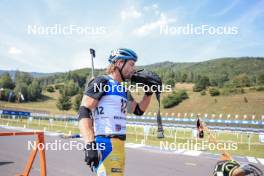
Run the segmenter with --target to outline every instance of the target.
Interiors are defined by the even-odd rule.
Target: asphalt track
[[[126,148],[126,175],[131,176],[144,176],[148,175],[155,176],[189,176],[193,175],[198,176],[209,176],[213,169],[219,157],[198,156],[200,157],[182,155],[159,151],[136,148]],[[25,165],[25,163],[29,154],[28,145],[28,141],[34,141],[34,136],[14,136],[10,137],[0,137],[0,176],[12,176],[22,171]],[[86,165],[83,160],[83,151],[74,149],[70,151],[61,150],[61,151],[46,150],[47,170],[48,176],[90,176],[94,175]],[[69,142],[69,139],[63,139],[63,140],[56,136],[49,136],[45,136],[46,143],[50,142],[59,141],[63,144],[65,142]],[[40,170],[38,156],[35,161],[30,175],[39,175]],[[0,127],[0,132],[14,131],[12,130],[8,130]],[[263,170],[263,166],[259,165]]]

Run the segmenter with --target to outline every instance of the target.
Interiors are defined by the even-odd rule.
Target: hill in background
[[[250,76],[255,76],[260,73],[264,72],[264,57],[241,57],[237,58],[232,57],[228,58],[221,58],[200,62],[181,63],[171,62],[167,61],[143,66],[138,66],[138,70],[143,68],[159,72],[163,72],[163,74],[169,71],[185,73],[191,73],[199,75],[208,76],[209,78],[218,77],[224,74],[226,74],[231,78],[237,75],[244,73]],[[90,76],[91,68],[83,68],[81,69],[77,69],[72,71],[61,73],[47,73],[31,72],[30,74],[34,77],[52,77],[55,75],[62,77],[69,72],[72,73],[85,76]],[[16,71],[12,70],[10,71],[4,70],[0,70],[0,75],[5,72],[9,72],[12,77],[14,77]],[[96,74],[104,74],[104,69],[96,69]]]
[[[176,90],[185,89],[189,95],[189,99],[188,99],[174,107],[166,109],[162,108],[162,113],[205,113],[218,114],[222,113],[231,114],[257,114],[259,117],[264,114],[263,110],[264,104],[264,93],[246,88],[244,94],[227,96],[222,96],[214,97],[210,96],[208,92],[204,97],[198,92],[193,92],[192,88],[198,76],[206,76],[211,79],[209,81],[220,79],[225,76],[226,81],[231,80],[238,75],[245,74],[254,82],[259,74],[264,73],[264,57],[242,57],[240,58],[222,58],[210,60],[202,62],[190,63],[185,63],[163,62],[142,66],[138,66],[137,69],[141,69],[143,68],[157,72],[162,78],[165,83],[169,79],[173,79],[176,83]],[[38,78],[43,86],[43,92],[46,97],[46,99],[35,102],[20,103],[20,104],[1,101],[1,108],[17,108],[33,110],[38,110],[57,113],[61,112],[56,107],[56,102],[59,95],[59,89],[54,93],[46,92],[45,87],[49,85],[66,84],[70,80],[72,80],[80,86],[80,90],[84,88],[85,81],[90,77],[91,69],[89,68],[84,68],[62,73],[30,73],[33,77]],[[157,104],[154,97],[148,110],[148,111],[152,112],[156,111]],[[95,75],[99,75],[104,74],[104,69],[95,69]],[[140,93],[134,95],[139,101],[142,96]],[[74,114],[76,113],[72,110],[71,110],[67,113]],[[161,97],[163,98],[168,94],[164,93]],[[10,71],[13,76],[16,71]],[[75,95],[71,98],[74,102]],[[4,72],[1,70],[0,74]]]

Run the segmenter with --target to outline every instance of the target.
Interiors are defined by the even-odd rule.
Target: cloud
[[[169,18],[166,14],[162,13],[160,13],[159,19],[158,19],[155,21],[148,23],[145,24],[141,26],[133,31],[134,34],[140,36],[145,36],[149,34],[154,30],[158,29],[161,26],[167,25],[175,21],[175,19],[173,18]]]
[[[143,10],[147,12],[152,12],[152,11],[157,15],[158,15],[162,12],[160,12],[158,4],[153,4],[149,6],[145,6],[144,5]]]
[[[220,16],[224,15],[234,8],[240,1],[241,0],[234,0],[234,2],[233,0],[231,4],[230,2],[230,5],[224,8],[218,12],[212,15],[213,16]]]
[[[124,9],[126,10],[121,11],[120,15],[122,20],[133,19],[141,17],[142,13],[140,11],[136,10],[134,6],[132,6],[128,9]]]
[[[15,47],[10,47],[8,53],[13,55],[17,55],[22,53],[22,50]]]
[[[249,9],[239,17],[239,18],[232,22],[233,24],[237,25],[242,28],[242,27],[245,28],[250,28],[254,25],[252,25],[255,21],[257,18],[262,17],[263,17],[264,13],[264,9],[262,8],[264,5],[264,1],[259,1],[258,3],[251,8]]]

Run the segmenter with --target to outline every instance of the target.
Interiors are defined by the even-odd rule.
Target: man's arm
[[[97,106],[98,102],[99,101],[89,96],[89,92],[85,92],[85,94],[83,97],[79,111],[79,116],[78,114],[80,132],[85,142],[85,146],[84,151],[85,156],[84,160],[88,166],[89,165],[92,171],[93,171],[94,167],[98,167],[99,163],[99,157],[98,152],[96,148],[94,148],[96,144],[94,134],[93,124],[92,113],[92,109],[93,109]]]
[[[151,99],[152,96],[148,95],[150,96],[144,95],[142,99],[139,104],[140,109],[141,109],[144,113],[148,107],[150,103]]]
[[[80,132],[83,138],[86,143],[90,143],[90,142],[94,141],[94,133],[93,124],[92,115],[90,112],[90,117],[86,116],[87,117],[82,117],[79,122],[79,124]],[[82,106],[90,110],[94,109],[97,106],[98,102],[99,101],[86,95],[84,95],[82,99],[81,106]]]
[[[82,136],[86,143],[90,143],[94,141],[94,132],[92,114],[92,110],[97,107],[98,103],[101,98],[103,94],[103,91],[97,88],[96,87],[101,85],[102,87],[106,85],[107,81],[108,81],[105,76],[101,76],[94,79],[94,80],[89,83],[88,83],[83,96],[79,111],[79,124],[80,132]]]
[[[132,93],[129,93],[129,97],[128,101],[129,101],[128,111],[129,113],[133,113],[137,115],[143,115],[143,114],[146,110],[148,107],[150,103],[152,95],[151,97],[151,95],[147,95],[145,94],[142,99],[139,103],[134,100],[131,94]]]

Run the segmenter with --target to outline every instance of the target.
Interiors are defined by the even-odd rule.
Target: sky
[[[133,1],[123,0],[103,0],[99,1],[83,0],[23,0],[0,0],[0,70],[18,70],[34,72],[45,72],[45,73],[66,71],[88,67],[91,67],[91,62],[89,49],[93,47],[96,51],[96,57],[94,61],[95,68],[105,68],[108,64],[107,60],[111,50],[122,47],[133,49],[138,55],[138,65],[143,65],[166,61],[181,62],[198,62],[223,57],[264,56],[264,0],[223,0],[219,1],[213,0],[202,0],[198,1],[184,0],[168,0],[164,1],[138,0]]]

